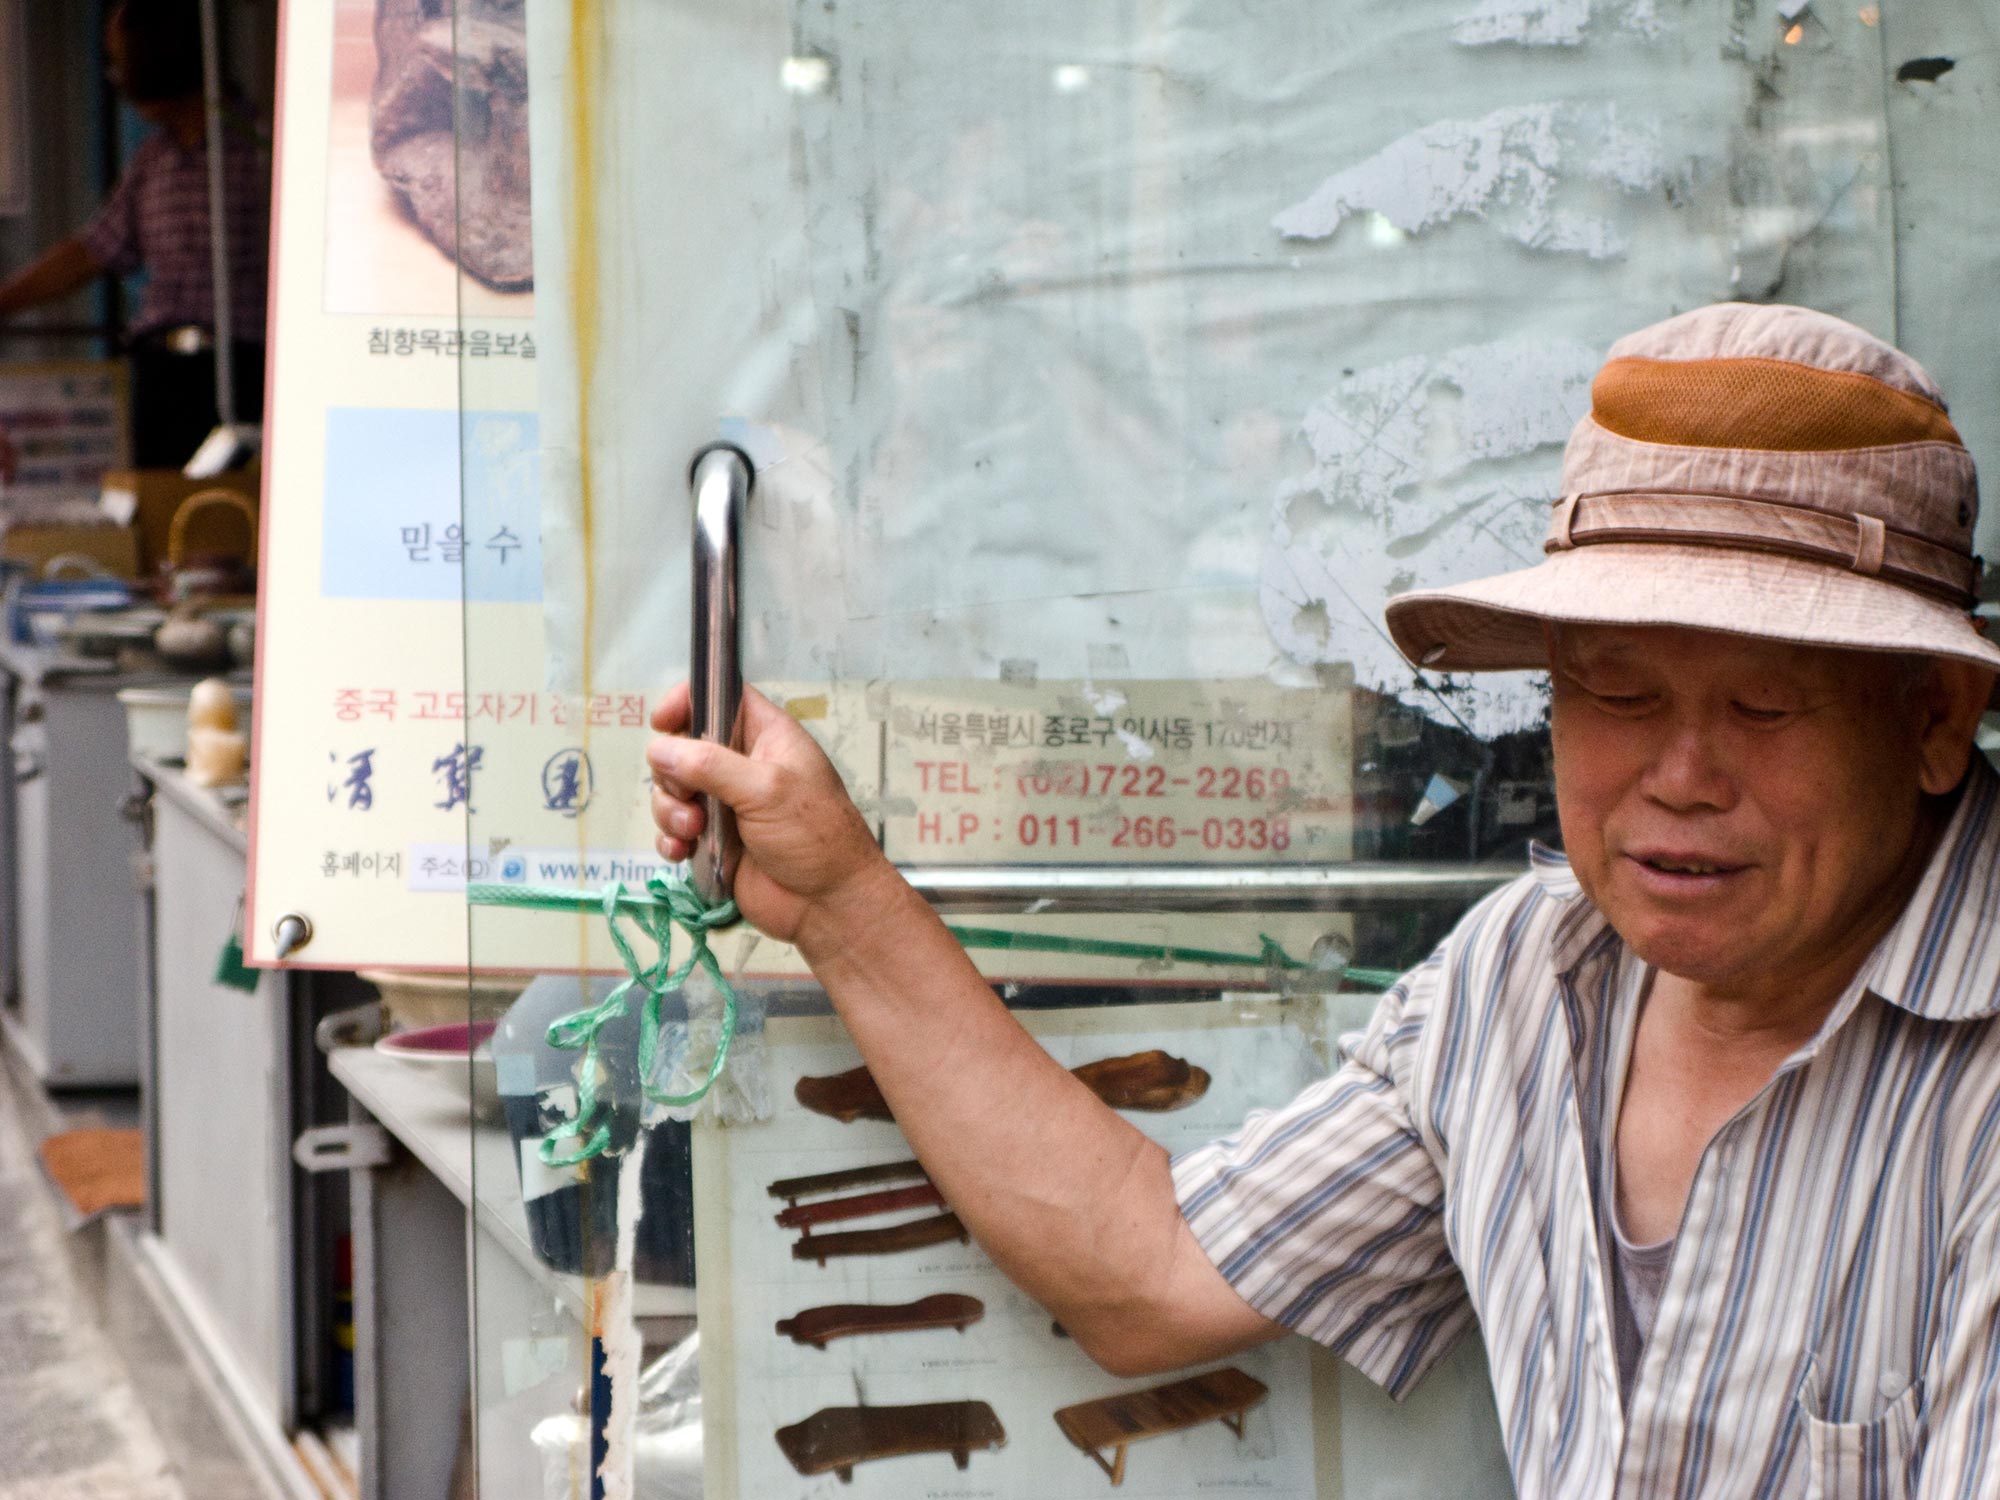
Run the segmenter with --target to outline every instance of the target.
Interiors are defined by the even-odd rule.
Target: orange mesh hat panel
[[[1667,360],[1626,357],[1606,362],[1592,384],[1592,417],[1605,430],[1636,441],[1683,446],[1789,451],[1828,451],[1932,441],[1962,443],[1943,408],[1923,398],[1857,372],[1826,370],[1784,360],[1750,357]]]

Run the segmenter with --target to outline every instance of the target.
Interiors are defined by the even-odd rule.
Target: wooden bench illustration
[[[978,1299],[962,1293],[935,1294],[906,1304],[834,1304],[807,1309],[775,1324],[777,1334],[789,1336],[797,1343],[823,1349],[830,1340],[850,1336],[950,1328],[960,1332],[983,1317],[985,1305]]]
[[[1244,1414],[1267,1398],[1268,1387],[1238,1368],[1226,1367],[1143,1390],[1119,1394],[1067,1407],[1055,1413],[1055,1421],[1066,1437],[1104,1469],[1114,1486],[1122,1484],[1128,1444],[1142,1439],[1169,1434],[1219,1420],[1241,1439],[1244,1429]],[[1113,1453],[1107,1461],[1103,1450]]]
[[[944,1200],[934,1185],[924,1182],[914,1186],[892,1188],[838,1198],[821,1199],[804,1203],[793,1203],[775,1215],[775,1222],[782,1227],[809,1231],[819,1225],[917,1208],[943,1208]]]
[[[971,1237],[955,1214],[947,1214],[874,1229],[821,1234],[805,1234],[792,1245],[794,1259],[816,1261],[823,1267],[830,1258],[903,1252],[957,1241],[968,1244]]]
[[[1178,1109],[1200,1098],[1210,1085],[1210,1074],[1159,1048],[1133,1054],[1100,1059],[1070,1070],[1112,1108],[1161,1113]],[[801,1077],[795,1086],[795,1098],[806,1109],[848,1123],[858,1119],[889,1121],[894,1117],[867,1067],[859,1067],[837,1075]]]
[[[886,1458],[949,1452],[959,1469],[967,1469],[971,1453],[1004,1446],[1006,1434],[992,1408],[980,1400],[917,1405],[825,1408],[800,1423],[779,1429],[774,1436],[786,1457],[803,1477],[833,1472],[844,1482],[851,1482],[854,1466]]]
[[[876,1187],[888,1183],[926,1181],[927,1173],[919,1162],[910,1160],[846,1169],[776,1181],[769,1184],[767,1190],[772,1197],[795,1203],[802,1199],[830,1194],[858,1187]]]

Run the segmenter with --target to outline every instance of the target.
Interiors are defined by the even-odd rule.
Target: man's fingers
[[[666,791],[656,786],[651,793],[653,822],[663,834],[688,841],[698,838],[705,823],[705,810],[697,803]]]
[[[685,680],[670,688],[652,710],[650,723],[654,730],[663,733],[684,733],[689,726],[691,711],[691,685]]]
[[[715,743],[664,734],[652,742],[647,751],[649,764],[662,786],[676,786],[690,793],[711,794],[739,811],[768,799],[777,773],[775,767],[756,763],[742,754]]]
[[[740,712],[740,727],[742,744],[746,750],[755,746],[764,735],[775,729],[782,733],[796,730],[797,723],[786,710],[779,707],[754,687],[745,686]]]
[[[652,745],[648,746],[647,759],[654,786],[669,796],[685,801],[693,800],[696,795],[689,787],[661,769],[662,758],[672,752],[662,749],[657,755]]]

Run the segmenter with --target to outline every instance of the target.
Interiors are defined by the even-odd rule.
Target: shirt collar
[[[1568,976],[1602,937],[1611,931],[1608,921],[1583,892],[1566,855],[1538,841],[1529,842],[1530,874],[1543,893],[1564,908],[1552,931],[1552,952],[1557,975]]]
[[[1929,1020],[1958,1021],[2000,1016],[2000,774],[1976,751],[1961,795],[1923,877],[1891,929],[1876,946],[1862,969],[1866,989],[1904,1010]],[[1611,929],[1607,919],[1583,893],[1565,855],[1538,843],[1530,844],[1531,877],[1550,898],[1566,905],[1552,932],[1554,969],[1567,976]]]
[[[1893,927],[1878,944],[1863,972],[1869,990],[1912,1014],[1938,1021],[1973,1020],[2000,1014],[2000,774],[1975,751],[1974,763],[1944,834],[1920,882]]]

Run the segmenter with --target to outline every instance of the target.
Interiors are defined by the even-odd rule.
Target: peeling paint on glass
[[[1058,7],[973,16],[912,5],[693,10],[612,2],[602,24],[620,39],[596,84],[613,138],[601,148],[597,258],[609,314],[591,454],[578,444],[584,415],[545,400],[552,667],[559,681],[577,673],[588,573],[608,679],[652,680],[680,657],[684,583],[633,554],[625,539],[654,519],[658,478],[732,416],[766,429],[776,449],[753,567],[753,673],[878,678],[993,672],[1002,658],[1034,660],[1045,676],[1083,676],[1089,647],[1117,641],[1139,677],[1252,672],[1295,683],[1329,662],[1443,722],[1447,698],[1481,735],[1529,726],[1539,714],[1533,687],[1416,686],[1375,627],[1385,592],[1510,563],[1534,546],[1566,429],[1595,356],[1618,332],[1675,309],[1730,296],[1805,300],[1890,332],[1897,321],[1882,32],[1853,16],[1817,18],[1811,46],[1787,49],[1775,10],[1558,0],[1409,5],[1368,21],[1313,7],[1219,18],[1203,7]],[[567,185],[562,109],[537,94],[538,173]],[[544,289],[569,284],[562,193],[540,219]],[[1419,398],[1381,434],[1334,432],[1401,381]],[[594,554],[582,546],[579,474],[602,472],[604,523]],[[548,329],[550,390],[576,391],[575,330]],[[551,43],[567,21],[553,4],[537,12]]]

